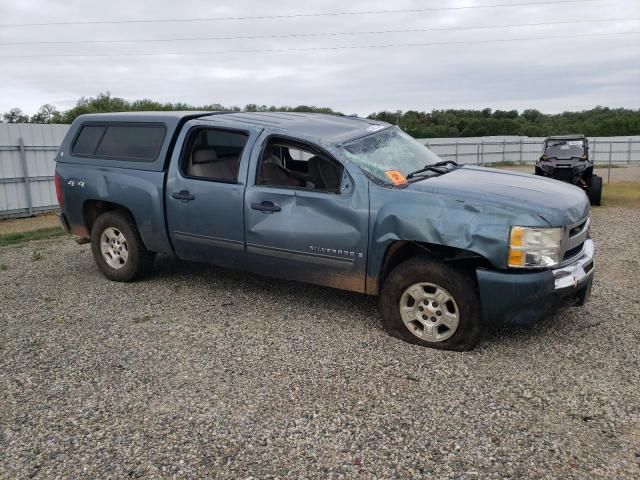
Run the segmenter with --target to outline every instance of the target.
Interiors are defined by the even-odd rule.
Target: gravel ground
[[[223,478],[401,478],[427,476],[446,478],[640,478],[640,389],[639,384],[640,296],[637,286],[640,275],[640,210],[601,208],[594,210],[594,234],[598,249],[598,269],[592,299],[585,307],[570,309],[530,330],[503,329],[489,333],[480,347],[471,353],[440,352],[406,344],[387,335],[381,328],[375,300],[364,296],[162,259],[151,279],[128,285],[111,283],[98,274],[88,248],[60,238],[0,249],[0,478],[212,477]]]

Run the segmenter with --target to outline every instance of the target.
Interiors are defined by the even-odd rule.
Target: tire
[[[438,349],[461,351],[471,350],[477,345],[482,336],[480,313],[480,302],[475,281],[472,276],[447,265],[427,258],[420,257],[408,260],[397,266],[389,275],[383,285],[380,298],[384,326],[390,334],[410,343]],[[417,286],[429,298],[418,301],[415,297],[412,307],[408,288]],[[447,294],[453,303],[446,301],[444,306],[433,302],[438,294],[438,290]],[[446,322],[452,325],[451,317],[457,314],[457,324],[454,329],[443,324],[445,317],[450,319]],[[408,317],[413,320],[406,323],[401,312],[401,302],[407,312],[404,318]],[[418,314],[423,318],[418,320]],[[427,332],[431,329],[432,335]]]
[[[596,175],[592,175],[588,193],[588,195],[591,205],[597,206],[601,206],[602,186],[602,177]]]
[[[95,263],[100,271],[110,280],[120,282],[128,282],[141,277],[152,269],[154,254],[146,249],[142,241],[134,220],[128,213],[120,211],[109,211],[99,216],[93,224],[91,232],[91,248]],[[107,245],[107,252],[103,254],[104,241]]]

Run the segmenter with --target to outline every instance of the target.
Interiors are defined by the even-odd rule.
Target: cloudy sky
[[[52,103],[62,110],[72,107],[78,98],[108,91],[128,99],[149,98],[162,101],[243,106],[247,104],[328,106],[345,113],[367,114],[379,110],[452,108],[539,109],[545,112],[586,109],[597,105],[640,108],[640,0],[552,0],[368,0],[299,2],[294,0],[269,1],[249,0],[0,0],[0,113],[16,106],[31,114],[43,103]],[[490,8],[476,8],[483,5],[504,5]]]

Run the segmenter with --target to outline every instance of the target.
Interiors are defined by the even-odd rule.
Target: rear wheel
[[[592,175],[590,184],[588,192],[588,196],[591,204],[597,206],[601,206],[602,186],[602,177],[596,175]]]
[[[479,342],[482,332],[480,320],[480,303],[474,279],[469,275],[442,263],[424,258],[413,258],[398,265],[384,282],[380,300],[385,328],[392,334],[408,342],[433,348],[462,351],[470,350]]]
[[[109,211],[99,216],[93,224],[91,232],[91,247],[94,260],[100,271],[110,280],[122,282],[128,282],[140,277],[151,269],[154,258],[154,254],[146,249],[141,239],[133,218],[127,213],[119,211]]]

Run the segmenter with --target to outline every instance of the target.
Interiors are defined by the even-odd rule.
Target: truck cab
[[[396,127],[382,122],[351,117],[299,113],[145,112],[85,115],[75,120],[57,154],[56,178],[63,225],[83,243],[89,242],[98,268],[112,281],[132,281],[147,272],[158,254],[379,296],[384,324],[389,332],[409,342],[436,348],[467,350],[476,345],[485,326],[491,323],[532,324],[563,304],[583,304],[589,295],[593,274],[593,243],[589,236],[589,203],[582,189],[544,178],[444,161]]]

